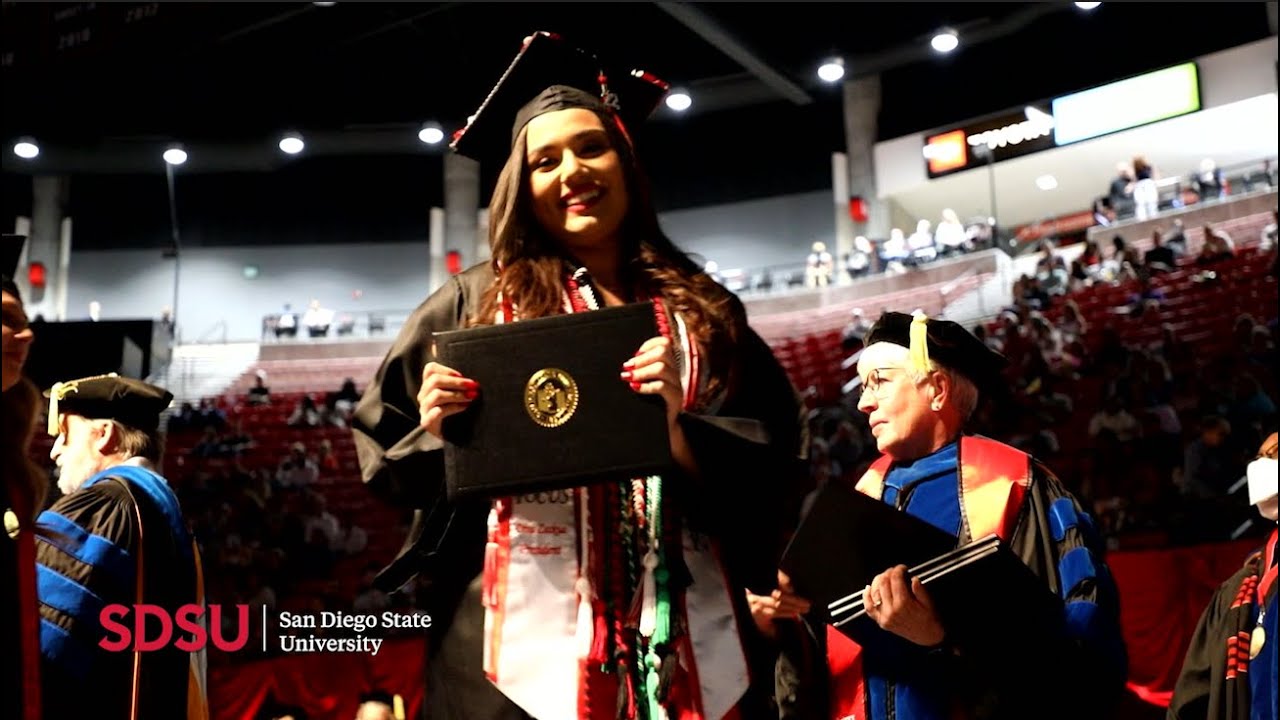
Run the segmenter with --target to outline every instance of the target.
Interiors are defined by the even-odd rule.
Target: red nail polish
[[[632,381],[630,384],[631,388],[635,391],[639,391],[641,386],[641,383]]]
[[[632,379],[633,373],[629,370],[621,372],[620,376],[622,380],[629,381]]]
[[[623,363],[622,366],[625,370],[626,369],[633,367],[635,363],[635,359],[630,359]]]
[[[478,394],[478,390],[474,389],[468,389],[463,391],[464,397],[469,400],[476,398]]]
[[[478,388],[478,381],[468,379],[463,382],[463,386],[465,390],[472,391]]]

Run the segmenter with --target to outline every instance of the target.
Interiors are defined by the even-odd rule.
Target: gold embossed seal
[[[544,368],[534,373],[526,384],[524,398],[526,411],[534,422],[541,426],[551,428],[561,426],[570,419],[578,406],[579,392],[577,384],[567,372],[556,368]]]

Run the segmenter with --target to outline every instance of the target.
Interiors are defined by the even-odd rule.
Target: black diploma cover
[[[620,376],[622,363],[632,358],[643,342],[657,335],[653,304],[646,302],[598,310],[434,334],[438,361],[479,382],[479,394],[466,411],[445,419],[442,430],[449,498],[516,495],[660,473],[672,466],[665,408],[661,397],[636,393]]]

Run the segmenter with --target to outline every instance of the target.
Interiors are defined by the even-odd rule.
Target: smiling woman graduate
[[[353,424],[365,482],[419,512],[406,548],[380,578],[393,589],[420,571],[431,579],[432,638],[427,697],[429,717],[462,719],[753,718],[765,715],[773,664],[745,607],[746,588],[771,589],[780,543],[782,495],[799,453],[800,410],[793,388],[767,346],[748,326],[742,305],[675,246],[661,229],[638,164],[631,134],[656,106],[667,86],[644,72],[607,73],[597,59],[546,32],[532,35],[452,147],[464,156],[504,162],[489,208],[492,261],[457,275],[425,301],[410,318],[357,407]],[[674,470],[659,477],[620,477],[588,487],[475,501],[451,501],[446,493],[441,421],[468,408],[485,390],[461,368],[446,367],[433,355],[431,333],[580,312],[651,301],[659,333],[616,362],[623,387],[663,400]]]

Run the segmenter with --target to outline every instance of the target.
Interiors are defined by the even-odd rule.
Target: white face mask
[[[1250,503],[1256,506],[1263,517],[1273,521],[1277,520],[1278,511],[1277,494],[1277,458],[1257,458],[1247,466],[1247,475]]]

